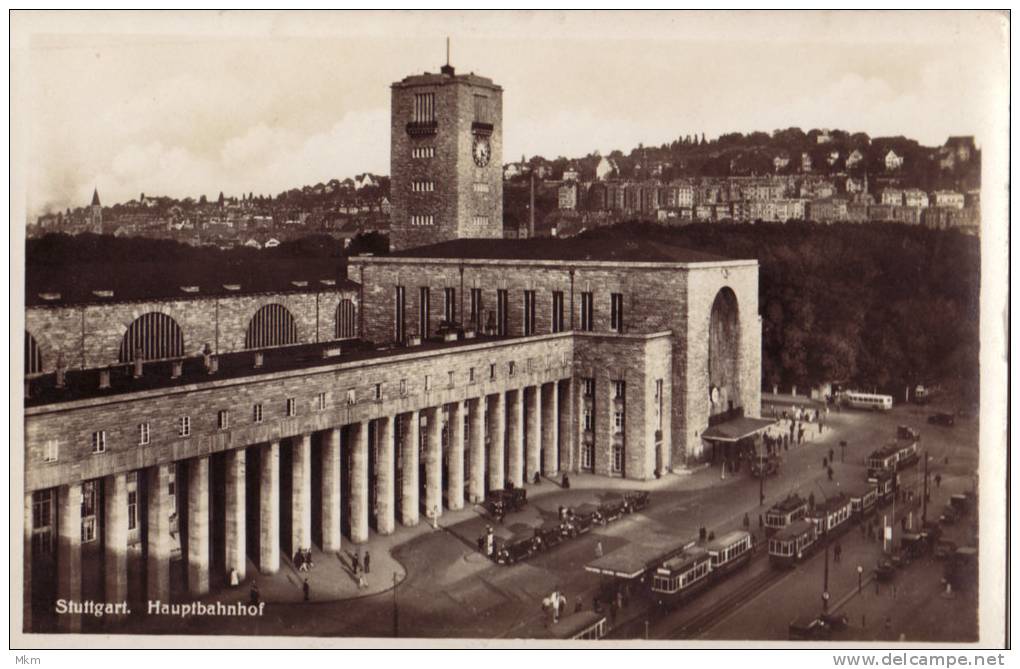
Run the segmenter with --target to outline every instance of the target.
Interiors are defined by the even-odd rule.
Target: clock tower
[[[472,74],[457,74],[449,63],[436,74],[413,75],[391,85],[391,191],[392,213],[390,232],[390,248],[398,250],[461,238],[502,238],[502,88],[487,78]]]

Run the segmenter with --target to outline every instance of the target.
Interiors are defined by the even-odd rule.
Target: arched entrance
[[[724,287],[717,293],[711,309],[709,328],[708,359],[709,395],[706,399],[709,403],[709,415],[713,417],[723,414],[730,416],[739,415],[742,407],[740,390],[740,357],[741,343],[738,305],[736,296],[730,288]]]

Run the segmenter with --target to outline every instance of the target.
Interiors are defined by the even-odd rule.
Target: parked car
[[[809,619],[807,618],[798,618],[790,623],[788,629],[788,638],[791,640],[826,640],[831,639],[832,629],[820,618]]]
[[[905,425],[899,425],[897,428],[897,438],[916,441],[920,439],[920,433],[915,429]]]
[[[875,577],[881,582],[886,582],[892,580],[895,575],[895,567],[892,561],[887,559],[881,559],[875,569]]]
[[[952,413],[942,412],[938,412],[930,415],[928,418],[928,423],[938,425],[949,427],[953,426],[955,423],[955,417]]]
[[[844,613],[823,613],[820,618],[830,629],[837,630],[845,629],[849,623],[849,617]]]

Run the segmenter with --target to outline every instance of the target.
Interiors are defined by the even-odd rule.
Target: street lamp
[[[858,593],[860,594],[862,590],[862,578],[864,569],[862,565],[857,565],[858,583]]]

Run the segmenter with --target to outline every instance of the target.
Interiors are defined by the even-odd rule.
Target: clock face
[[[491,149],[489,141],[487,138],[477,138],[474,140],[473,151],[473,158],[476,165],[480,167],[485,167],[489,162],[491,155]]]
[[[712,404],[717,404],[719,401],[720,392],[718,386],[712,386],[710,390],[710,400]]]

